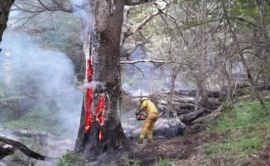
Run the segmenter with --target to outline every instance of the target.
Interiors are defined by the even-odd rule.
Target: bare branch
[[[150,2],[154,2],[156,0],[125,0],[125,5],[132,6],[146,3]]]
[[[53,1],[56,5],[56,7],[52,6],[48,6],[44,4],[41,0],[38,0],[38,1],[43,8],[49,11],[57,11],[58,10],[66,12],[71,13],[73,12],[71,7],[69,8],[64,8],[61,4],[54,0]]]
[[[134,64],[142,62],[149,63],[159,63],[164,64],[167,62],[165,61],[151,60],[137,60],[135,61],[120,61],[120,64]]]
[[[142,29],[143,25],[144,26],[156,16],[162,13],[164,13],[163,10],[165,10],[167,7],[167,5],[161,9],[156,9],[158,10],[152,13],[141,22],[136,25],[129,30],[125,33],[125,38],[126,38],[131,35]]]

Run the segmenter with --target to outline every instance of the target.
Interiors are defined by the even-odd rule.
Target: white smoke
[[[8,93],[6,97],[12,97],[19,94],[24,96],[24,99],[20,106],[20,108],[24,107],[25,103],[31,102],[32,98],[35,98],[35,101],[43,100],[45,104],[51,102],[56,105],[58,109],[53,116],[57,116],[62,125],[63,129],[62,135],[67,136],[76,137],[79,126],[82,100],[82,92],[77,90],[74,85],[74,71],[72,62],[66,55],[58,51],[47,50],[43,49],[39,46],[39,41],[25,34],[5,31],[1,45],[2,50],[0,54],[0,75],[5,77],[0,77],[0,85],[2,89],[7,88]]]

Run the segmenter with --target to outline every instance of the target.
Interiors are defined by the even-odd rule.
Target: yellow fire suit
[[[141,101],[141,104],[140,111],[144,110],[147,114],[147,117],[145,121],[144,122],[141,133],[140,134],[138,141],[139,144],[143,143],[143,140],[145,136],[145,135],[147,131],[147,135],[148,143],[152,143],[153,141],[153,131],[154,125],[158,118],[158,111],[155,105],[149,99],[145,98],[144,97]]]

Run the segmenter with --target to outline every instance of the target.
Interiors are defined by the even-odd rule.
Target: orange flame
[[[84,109],[85,114],[84,129],[84,133],[87,133],[90,129],[90,128],[92,121],[91,107],[92,101],[92,94],[93,92],[92,88],[88,88],[87,87],[86,92],[85,96],[86,94],[85,101],[86,99]]]
[[[84,129],[84,133],[85,133],[89,132],[91,127],[92,121],[92,113],[91,108],[93,100],[93,88],[91,87],[87,87],[85,90],[84,115],[85,113]],[[99,97],[97,106],[95,111],[96,117],[96,121],[102,126],[104,123],[105,105],[105,99],[104,94],[100,94]],[[90,83],[92,81],[93,77],[93,69],[91,59],[87,60],[87,72],[86,74],[87,78],[87,82]],[[101,141],[102,141],[102,132],[100,129],[98,135],[98,140]]]
[[[99,97],[98,106],[97,104],[96,111],[96,119],[98,123],[102,126],[104,123],[105,106],[105,99],[104,94],[100,94]],[[99,141],[103,140],[102,139],[102,132],[103,131],[99,130]]]
[[[85,99],[84,112],[85,116],[84,125],[84,133],[87,133],[90,129],[92,121],[91,105],[92,105],[93,90],[92,87],[87,87],[85,91]],[[87,64],[88,64],[87,67],[87,82],[91,83],[90,82],[92,81],[93,73],[92,63],[90,59],[88,59]]]

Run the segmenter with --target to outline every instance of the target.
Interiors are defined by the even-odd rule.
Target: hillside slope
[[[221,111],[221,115],[217,118],[208,122],[206,131],[195,134],[182,136],[169,139],[157,139],[151,144],[144,143],[143,145],[137,145],[134,139],[134,147],[133,149],[126,158],[121,159],[121,165],[165,165],[191,166],[206,165],[212,166],[225,165],[237,165],[262,166],[270,165],[270,123],[269,119],[270,115],[270,103],[268,95],[264,97],[266,110],[257,101],[248,96],[242,98],[230,105],[224,105]]]

